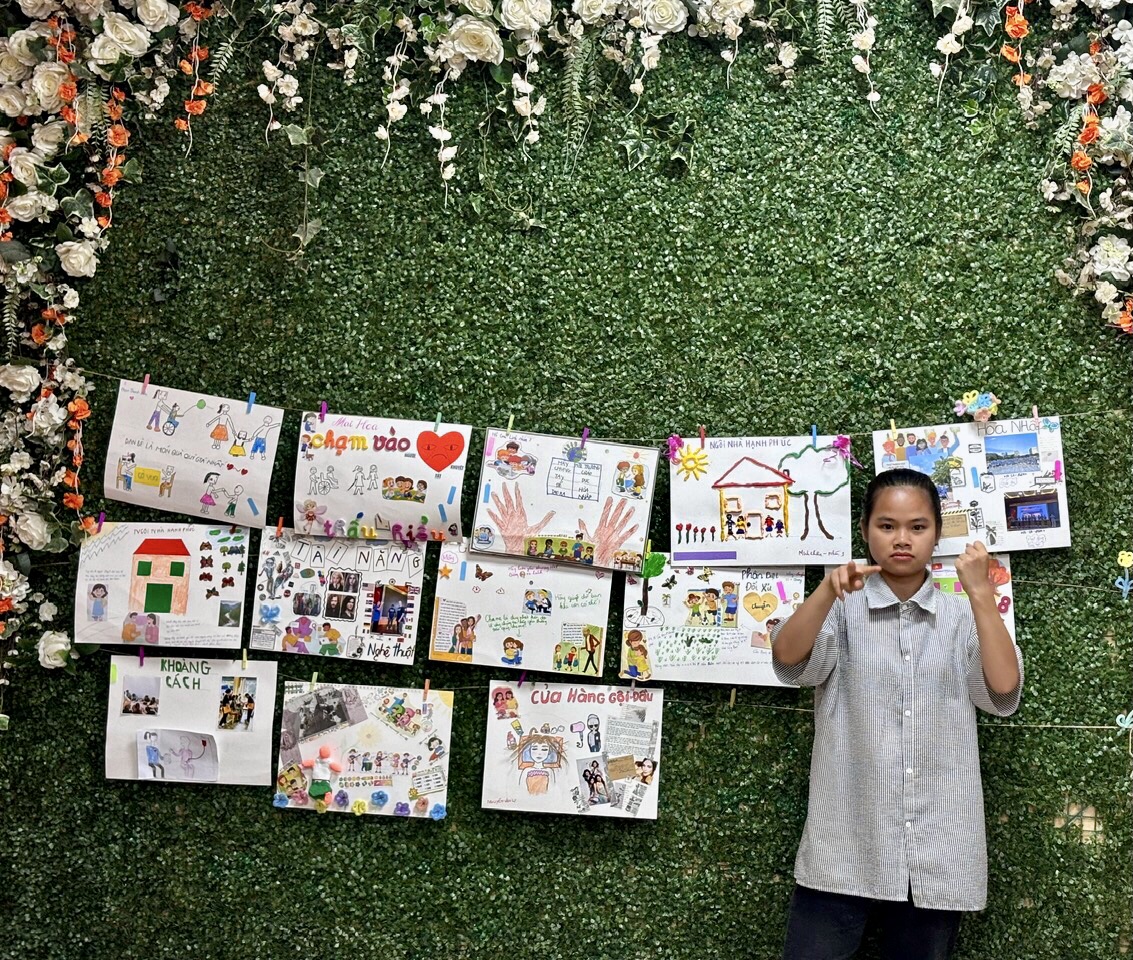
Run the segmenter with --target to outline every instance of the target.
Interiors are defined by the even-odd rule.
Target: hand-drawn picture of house
[[[795,481],[788,474],[750,457],[743,457],[731,466],[712,486],[719,494],[721,540],[760,539],[767,537],[784,537],[789,535],[789,487]]]
[[[187,610],[190,580],[190,553],[182,540],[173,538],[146,538],[133,553],[129,602],[130,609],[142,612],[185,614]]]

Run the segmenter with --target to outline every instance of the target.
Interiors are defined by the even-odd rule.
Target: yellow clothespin
[[[247,647],[242,648],[242,672],[246,672],[248,668],[248,662]]]
[[[312,677],[310,683],[309,691],[314,692],[317,681],[318,676],[318,672],[313,672]]]
[[[510,414],[506,433],[510,435],[512,431],[514,424],[514,414]]]
[[[734,686],[731,690],[730,702],[729,707],[734,710],[736,699],[737,690]]]
[[[890,440],[895,440],[897,435],[895,423],[895,419],[891,418],[890,423],[890,427],[889,436]]]

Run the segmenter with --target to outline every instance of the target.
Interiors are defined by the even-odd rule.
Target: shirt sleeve
[[[827,681],[837,665],[840,638],[845,632],[844,602],[836,600],[818,634],[809,656],[800,663],[793,665],[784,665],[772,656],[772,664],[776,675],[780,682],[799,686],[816,687]],[[790,618],[772,628],[772,648],[779,633]]]
[[[1011,715],[1018,709],[1024,677],[1022,656],[1019,647],[1013,643],[1019,674],[1019,681],[1014,690],[1005,694],[996,693],[989,688],[984,677],[978,634],[973,621],[967,644],[967,684],[969,696],[972,702],[978,709],[993,715],[1006,717]]]

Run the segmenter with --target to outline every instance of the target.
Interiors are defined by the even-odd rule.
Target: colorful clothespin
[[[318,676],[318,672],[313,672],[310,683],[309,690],[310,692],[314,692],[317,681]]]
[[[730,709],[734,709],[736,700],[737,689],[733,686],[731,689],[730,701],[729,703]]]
[[[816,424],[812,424],[811,428],[811,432],[812,446],[817,448],[818,433]]]
[[[435,433],[439,432],[440,425],[441,419],[441,415],[439,411],[436,414],[434,423],[433,428],[433,432]]]
[[[517,687],[522,687],[526,677],[526,672],[525,670],[521,672],[517,685]]]
[[[320,406],[320,412],[319,416],[320,422],[324,422],[327,410],[327,404],[325,401],[321,401]]]
[[[426,678],[424,682],[422,701],[423,704],[427,702],[429,694],[430,688],[430,679]]]
[[[283,516],[280,516],[277,523],[276,532],[276,538],[281,539],[283,530],[284,520]]]
[[[105,519],[105,512],[100,511],[98,518],[96,532],[101,532]]]
[[[256,395],[255,391],[250,391],[248,396],[246,412],[249,416],[252,412],[253,407],[255,403]]]
[[[144,647],[140,646],[138,648],[138,655],[139,667],[144,667],[145,654],[144,653]]]
[[[1037,430],[1040,426],[1040,420],[1038,414],[1037,408],[1037,404],[1032,404],[1032,428]]]
[[[246,672],[248,668],[248,656],[246,647],[242,647],[242,667],[241,665],[242,672]]]
[[[584,449],[588,438],[590,433],[589,428],[585,427],[582,432],[581,439],[580,448]]]
[[[254,516],[258,516],[259,511],[257,506],[253,498],[249,497],[246,501],[248,505]]]
[[[700,441],[700,448],[703,450],[705,446],[705,437],[706,433],[704,425],[700,425],[698,429]]]
[[[509,417],[506,433],[509,435],[511,434],[514,424],[514,414],[510,414]]]
[[[146,395],[150,381],[150,375],[146,373],[143,379],[142,390],[142,394]]]
[[[897,432],[895,424],[895,419],[891,418],[890,422],[889,437],[890,440],[896,440]]]

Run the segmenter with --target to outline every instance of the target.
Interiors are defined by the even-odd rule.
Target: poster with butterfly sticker
[[[461,497],[471,430],[471,426],[364,416],[303,412],[295,471],[295,529],[307,534],[354,538],[382,538],[403,542],[460,539]]]
[[[256,576],[256,590],[250,648],[411,665],[414,659],[417,622],[424,568],[424,548],[417,544],[405,545],[378,540],[352,540],[302,535],[287,527],[262,537]]]
[[[546,561],[493,557],[446,544],[440,550],[429,652],[430,659],[594,677],[602,674],[612,577],[607,571],[558,565]]]
[[[473,551],[525,557],[529,559],[617,570],[638,570],[644,553],[659,458],[658,449],[597,440],[490,429],[487,433],[472,538]]]
[[[943,528],[935,553],[939,557],[958,556],[968,544],[980,540],[990,549],[1009,551],[1056,548],[1070,545],[1065,463],[1059,416],[896,428],[872,433],[877,473],[896,468],[911,468],[932,478],[942,506]]]
[[[804,598],[804,568],[718,568],[673,564],[669,554],[653,554],[665,557],[664,571],[649,579],[627,574],[621,642],[621,678],[637,680],[667,680],[745,685],[784,686],[776,677],[771,662],[771,629],[794,611]]]
[[[105,495],[111,499],[202,518],[207,522],[227,522],[262,528],[265,522],[267,500],[283,409],[146,383],[124,380],[120,384],[104,473]]]

